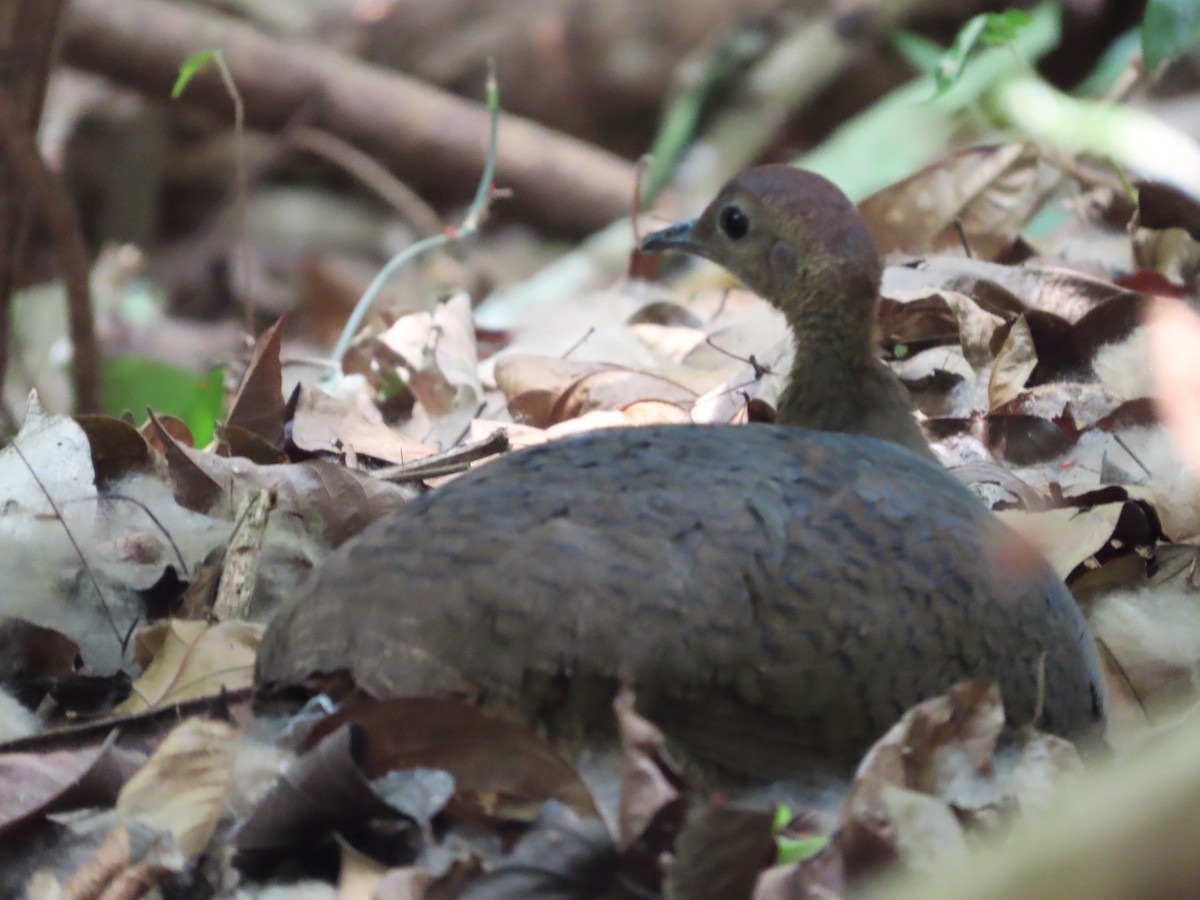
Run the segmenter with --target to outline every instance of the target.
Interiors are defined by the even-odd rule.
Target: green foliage
[[[190,57],[181,64],[177,78],[171,92],[172,99],[178,99],[194,76],[209,65],[217,62],[221,51],[213,49],[209,49],[198,52]]]
[[[1162,63],[1176,58],[1192,48],[1200,37],[1200,0],[1148,0],[1142,25],[1142,51],[1145,64],[1149,69],[1155,69]]]
[[[212,439],[215,423],[222,412],[224,400],[224,382],[222,369],[216,367],[203,375],[138,356],[104,358],[101,362],[101,392],[103,405],[108,414],[117,416],[128,410],[132,412],[138,425],[145,421],[147,407],[157,414],[170,414],[182,420],[191,428],[197,446],[203,446]]]
[[[776,836],[777,853],[775,862],[780,865],[793,864],[814,856],[828,845],[830,838],[826,835],[819,835],[801,839]]]
[[[958,33],[952,46],[939,60],[933,71],[936,90],[935,97],[939,97],[957,83],[968,60],[982,48],[1000,46],[1011,43],[1020,30],[1030,25],[1033,19],[1027,11],[1013,9],[1000,13],[980,14],[969,20]]]
[[[802,839],[780,836],[778,832],[788,825],[793,817],[791,809],[786,805],[779,805],[776,810],[772,828],[776,833],[775,839],[777,848],[776,864],[793,864],[808,858],[821,851],[829,842],[830,838],[824,834]]]

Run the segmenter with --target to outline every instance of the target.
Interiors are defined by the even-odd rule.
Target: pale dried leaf
[[[337,833],[336,838],[340,855],[340,870],[338,878],[338,900],[377,900],[376,891],[388,869],[382,864],[356,849]]]
[[[1018,396],[1038,363],[1037,352],[1030,329],[1024,316],[1020,316],[1013,324],[994,362],[988,384],[988,399],[989,409],[995,409]]]
[[[31,515],[54,516],[52,502],[61,509],[65,503],[92,510],[96,496],[95,478],[90,445],[85,431],[69,416],[46,414],[41,407],[35,390],[29,396],[24,423],[13,441],[20,454],[11,444],[0,451],[0,497],[4,497],[4,512],[7,516],[17,512]]]
[[[886,784],[880,791],[880,803],[894,831],[897,849],[901,859],[909,868],[919,871],[933,871],[950,860],[964,857],[967,849],[962,828],[945,801],[920,792]]]
[[[635,708],[635,693],[626,685],[620,690],[614,703],[623,751],[620,796],[618,807],[618,847],[629,847],[643,835],[661,809],[680,797],[680,793],[664,772],[660,762],[665,740],[661,731],[653,724],[638,714]]]
[[[1016,800],[1023,814],[1036,815],[1051,810],[1058,800],[1059,794],[1068,780],[1082,776],[1086,770],[1074,745],[1066,739],[1043,733],[1036,733],[1027,738],[1009,784],[1009,790]]]
[[[311,452],[343,452],[348,449],[360,456],[366,456],[393,464],[399,464],[430,455],[434,452],[433,448],[409,438],[384,423],[376,409],[371,416],[357,404],[344,397],[335,397],[311,385],[302,385],[291,425],[292,440],[299,448]]]
[[[239,621],[232,621],[211,625],[204,621],[170,620],[146,627],[139,632],[136,641],[136,655],[145,670],[133,684],[131,696],[117,708],[117,712],[127,713],[246,687],[252,685],[255,653],[264,629],[262,625]]]
[[[1069,507],[1034,513],[1011,511],[998,512],[999,517],[1020,533],[1035,546],[1050,563],[1060,578],[1065,578],[1078,567],[1104,547],[1111,538],[1125,502],[1115,502],[1084,509]]]
[[[216,827],[233,781],[233,772],[240,740],[240,730],[222,721],[192,718],[180,724],[167,735],[146,764],[123,788],[115,806],[124,820],[136,822],[171,834],[180,852],[189,859],[194,859],[204,850]]]
[[[433,313],[418,313],[403,317],[379,338],[379,342],[397,355],[409,371],[409,385],[419,405],[407,430],[428,428],[434,432],[434,443],[444,448],[458,439],[481,404],[484,394],[478,371],[478,360],[470,298],[466,293],[460,293],[437,306]]]

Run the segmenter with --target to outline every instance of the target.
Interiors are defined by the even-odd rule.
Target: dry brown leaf
[[[397,505],[413,496],[412,488],[388,483],[362,472],[320,460],[289,464],[260,466],[241,458],[230,459],[184,447],[164,436],[168,469],[176,499],[185,508],[233,519],[238,505],[248,492],[260,489],[273,494],[276,504],[275,516],[303,525],[309,533],[329,546],[336,546]]]
[[[213,625],[206,622],[173,619],[143,628],[138,634],[135,644],[136,659],[146,668],[133,685],[131,696],[116,709],[120,713],[129,713],[252,685],[255,653],[264,629],[262,625],[234,620]]]
[[[974,147],[954,153],[902,181],[881,190],[858,205],[881,255],[899,252],[918,255],[934,252],[962,251],[962,240],[953,222],[959,221],[974,256],[990,260],[1007,247],[1017,236],[1060,179],[1058,171],[1043,163],[1035,148],[1028,144],[1009,144]]]
[[[553,424],[552,413],[555,403],[571,384],[584,376],[606,369],[604,365],[588,362],[578,362],[551,357],[523,353],[506,355],[495,364],[495,380],[507,399],[510,413],[516,422],[542,428]]]
[[[693,392],[670,380],[650,373],[618,368],[606,368],[577,379],[557,398],[550,412],[550,425],[576,418],[589,412],[600,410],[619,411],[632,404],[647,401],[658,401],[682,407],[690,406],[697,397]]]
[[[9,682],[18,677],[52,678],[74,673],[80,660],[80,646],[57,630],[43,627],[24,619],[4,616],[0,618],[0,683]]]
[[[189,860],[194,860],[206,847],[217,825],[233,782],[234,765],[241,738],[240,731],[228,723],[196,717],[185,720],[168,734],[143,768],[127,782],[117,799],[116,808],[125,822],[136,822],[171,834],[179,851]]]
[[[1005,719],[997,687],[981,682],[961,682],[943,695],[927,700],[910,709],[868,752],[861,763],[841,810],[837,841],[852,877],[903,856],[904,849],[884,794],[888,786],[923,792],[963,810],[980,809],[996,802],[999,790],[991,777],[992,756]]]
[[[87,436],[91,450],[96,486],[102,490],[108,485],[112,484],[133,473],[146,470],[150,465],[150,448],[146,440],[132,424],[123,420],[101,415],[80,415],[75,419]]]
[[[378,338],[379,344],[396,355],[408,372],[409,386],[418,402],[418,407],[406,429],[411,433],[433,430],[435,444],[444,449],[459,438],[480,406],[484,395],[478,372],[478,360],[470,297],[463,292],[436,306],[433,313],[415,313],[401,318]]]
[[[301,384],[292,420],[292,441],[299,448],[310,453],[339,453],[350,449],[356,454],[391,464],[399,464],[434,454],[433,448],[413,440],[385,424],[377,413],[372,419],[357,405],[344,398],[333,397],[316,386]]]
[[[995,330],[1004,322],[1002,318],[981,308],[973,298],[957,291],[943,290],[938,293],[954,314],[958,324],[960,346],[967,361],[976,369],[983,369],[992,358],[990,343]]]
[[[361,729],[367,741],[360,765],[366,777],[374,779],[392,772],[421,768],[444,770],[454,778],[455,792],[453,803],[499,819],[532,820],[541,804],[553,798],[586,816],[596,815],[593,799],[575,769],[546,743],[518,723],[457,699],[435,697],[401,697],[383,700],[363,699],[350,701],[313,726],[308,738],[310,745],[349,722]]]
[[[280,318],[258,337],[252,357],[230,407],[224,426],[243,429],[277,449],[283,446],[285,406],[282,391],[282,374],[280,354],[284,318]]]
[[[89,806],[104,806],[112,802],[123,784],[142,762],[139,755],[116,750],[112,739],[102,744],[78,749],[36,753],[20,752],[0,755],[0,835],[6,835],[35,819],[51,812],[71,810]]]
[[[1015,321],[994,361],[988,383],[988,399],[989,409],[995,409],[1018,396],[1039,362],[1031,331],[1024,315]]]

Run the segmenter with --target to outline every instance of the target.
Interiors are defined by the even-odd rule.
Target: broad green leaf
[[[1143,21],[1142,34],[1143,58],[1146,66],[1152,70],[1158,67],[1162,62],[1174,59],[1192,48],[1200,37],[1200,0],[1148,0]]]
[[[130,410],[139,426],[145,421],[147,407],[157,414],[170,414],[184,421],[192,431],[197,446],[204,446],[212,439],[215,423],[222,413],[224,398],[224,382],[222,369],[216,367],[203,375],[143,357],[107,357],[101,361],[101,394],[105,411],[113,417]]]
[[[219,51],[214,49],[208,49],[194,54],[181,64],[177,78],[171,92],[172,99],[178,99],[196,74],[217,60]]]
[[[959,81],[941,98],[928,102],[934,87],[932,76],[920,77],[895,90],[838,128],[823,144],[794,161],[795,165],[814,170],[838,184],[855,201],[914,173],[944,152],[961,126],[960,111],[978,104],[1005,82],[1028,72],[1030,64],[1057,46],[1061,32],[1061,6],[1056,2],[1041,2],[1032,11],[1032,25],[1020,29],[1014,41],[1004,48],[985,48],[968,66]],[[923,71],[934,55],[926,42],[909,42],[903,47],[906,57]]]
[[[969,20],[959,31],[951,48],[942,56],[933,72],[936,90],[935,98],[942,95],[958,81],[967,62],[981,47],[999,46],[1013,42],[1020,30],[1032,24],[1033,19],[1029,13],[1019,10],[1010,10],[1000,13],[980,14]]]
[[[821,851],[829,843],[830,839],[828,835],[819,835],[801,839],[776,836],[777,855],[775,862],[779,865],[794,864],[810,857]]]

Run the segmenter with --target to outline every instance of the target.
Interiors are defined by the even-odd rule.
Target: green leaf
[[[183,62],[179,69],[179,73],[171,92],[171,99],[178,99],[196,74],[218,60],[219,50],[210,49],[196,53]]]
[[[938,43],[914,32],[898,29],[891,34],[892,46],[901,57],[920,73],[930,75],[936,70],[945,50]]]
[[[776,832],[784,828],[791,822],[793,815],[790,807],[785,804],[781,804],[776,809],[772,826],[772,830]]]
[[[222,413],[224,400],[224,377],[220,367],[201,374],[142,357],[105,357],[101,362],[101,391],[103,406],[109,415],[117,416],[127,410],[132,412],[139,427],[146,420],[147,407],[157,414],[170,414],[182,420],[191,428],[197,446],[204,446],[212,439],[215,423]]]
[[[777,836],[775,840],[777,848],[776,865],[793,864],[813,856],[822,850],[829,843],[830,839],[826,834],[800,839]]]
[[[1029,26],[1033,20],[1031,15],[1024,10],[1012,9],[1001,13],[984,15],[985,24],[979,39],[981,43],[991,46],[998,46],[1012,42],[1020,29]]]
[[[1033,23],[1033,19],[1029,13],[1019,10],[1010,10],[1000,13],[981,14],[972,18],[961,28],[949,50],[942,56],[933,72],[936,90],[934,100],[943,94],[957,83],[967,62],[981,47],[998,46],[1013,42],[1019,31]]]
[[[1200,0],[1148,0],[1142,25],[1142,48],[1144,64],[1151,70],[1156,69],[1162,62],[1174,59],[1191,49],[1200,37]]]

